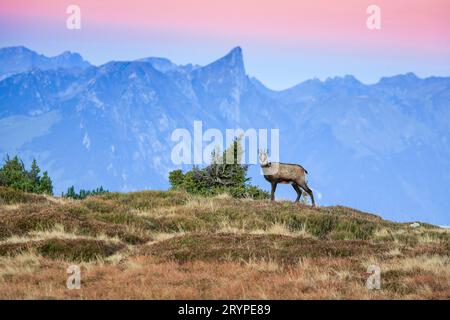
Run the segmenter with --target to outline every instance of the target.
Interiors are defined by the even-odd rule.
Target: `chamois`
[[[259,151],[259,158],[261,167],[266,180],[271,183],[271,200],[275,201],[275,191],[278,183],[287,184],[291,183],[297,194],[296,203],[300,200],[302,193],[302,188],[310,196],[313,208],[315,204],[313,193],[307,184],[306,179],[307,170],[301,166],[296,164],[274,163],[268,161],[267,153],[263,151]]]

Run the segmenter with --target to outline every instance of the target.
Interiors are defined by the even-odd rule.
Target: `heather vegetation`
[[[385,220],[378,216],[339,206],[313,208],[302,204],[283,201],[254,200],[250,198],[237,199],[226,193],[207,197],[179,190],[120,193],[109,192],[77,200],[29,193],[0,186],[0,298],[154,298],[158,299],[189,298],[309,298],[450,299],[450,234],[447,229],[425,224],[412,228],[409,223],[397,223]],[[82,290],[68,290],[65,286],[67,266],[77,263],[82,269]],[[367,267],[375,264],[381,267],[381,290],[366,289]]]

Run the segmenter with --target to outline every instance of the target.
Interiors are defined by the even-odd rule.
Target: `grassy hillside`
[[[81,200],[72,200],[29,194],[0,187],[0,298],[149,298],[153,299],[192,298],[271,298],[275,299],[344,298],[375,298],[380,299],[403,298],[450,299],[450,234],[448,230],[424,224],[417,228],[384,220],[377,216],[341,206],[313,208],[288,202],[237,200],[224,195],[213,198],[194,197],[185,193],[152,191],[129,193],[110,193]],[[381,269],[381,290],[371,290],[365,287],[368,265],[378,265]],[[81,266],[81,290],[66,289],[67,267],[73,264]]]

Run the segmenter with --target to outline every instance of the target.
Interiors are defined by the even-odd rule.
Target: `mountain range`
[[[0,49],[0,79],[3,79],[11,75],[28,71],[34,68],[45,70],[65,68],[79,68],[83,69],[88,67],[91,65],[86,61],[84,61],[82,57],[77,53],[72,53],[68,51],[54,57],[48,57],[39,54],[23,46],[19,46],[15,47],[9,47]]]
[[[168,187],[168,172],[176,168],[170,157],[175,142],[171,141],[171,134],[176,127],[191,130],[195,120],[203,121],[204,130],[211,128],[278,128],[280,132],[280,161],[300,163],[309,171],[309,183],[314,190],[319,205],[341,204],[380,214],[386,218],[402,221],[419,220],[439,224],[450,224],[450,77],[431,77],[423,79],[412,73],[382,78],[378,83],[367,85],[350,75],[319,80],[311,79],[285,90],[277,91],[267,88],[262,82],[246,73],[241,47],[235,48],[223,57],[205,66],[191,64],[178,65],[165,58],[145,58],[133,61],[112,61],[99,66],[91,65],[78,54],[67,52],[55,57],[46,57],[24,47],[0,48],[0,155],[18,154],[29,163],[34,157],[54,180],[55,192],[60,193],[72,185],[84,188],[104,187],[111,190],[124,191],[143,189],[164,189]],[[250,170],[253,183],[269,188],[254,165]],[[290,186],[280,186],[277,195],[283,198],[294,198],[295,192]]]

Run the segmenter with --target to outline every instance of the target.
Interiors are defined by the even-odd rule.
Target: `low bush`
[[[201,169],[195,166],[193,169],[185,173],[180,170],[174,170],[169,173],[169,180],[173,189],[187,191],[188,193],[206,196],[214,196],[220,194],[227,193],[235,198],[267,199],[269,196],[268,192],[249,184],[250,178],[246,178],[248,165],[242,164],[242,153],[241,138],[236,138],[232,144],[221,156],[217,151],[212,154],[211,164]]]

